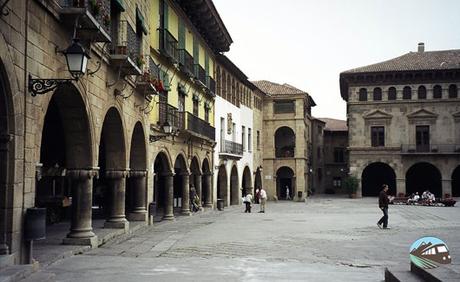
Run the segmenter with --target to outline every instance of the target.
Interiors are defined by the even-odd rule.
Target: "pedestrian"
[[[286,200],[291,200],[290,194],[290,190],[288,186],[286,184],[285,188],[286,186]]]
[[[245,209],[245,213],[251,213],[251,209],[252,197],[251,193],[247,193],[245,197],[244,196]]]
[[[377,226],[382,229],[391,229],[387,226],[388,224],[388,204],[389,202],[387,194],[388,189],[388,185],[383,183],[382,188],[383,188],[380,193],[379,196],[379,208],[382,210],[383,214],[382,218],[378,221]]]
[[[263,187],[260,190],[260,209],[259,213],[263,213],[265,212],[265,208],[266,204],[267,196],[266,192]]]
[[[260,194],[260,190],[257,188],[255,192],[255,204],[259,204]]]

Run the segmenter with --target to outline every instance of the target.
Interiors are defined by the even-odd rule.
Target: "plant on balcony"
[[[100,14],[102,6],[102,4],[101,0],[89,0],[89,4],[91,8],[92,12],[95,15],[93,16],[98,16]]]
[[[111,20],[110,15],[106,14],[105,14],[103,18],[103,25],[104,23],[105,27],[109,27],[111,24]]]
[[[351,198],[356,198],[356,193],[358,189],[359,183],[358,179],[355,176],[351,175],[344,180],[344,185],[346,190]]]
[[[165,91],[164,85],[162,80],[158,79],[155,79],[152,83],[157,91],[160,92]]]
[[[139,68],[143,68],[141,67],[145,64],[145,60],[143,55],[140,55],[136,57],[136,63]]]

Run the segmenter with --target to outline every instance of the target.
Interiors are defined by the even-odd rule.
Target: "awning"
[[[116,8],[117,7],[121,12],[125,12],[125,6],[123,0],[112,0],[112,2]]]
[[[146,26],[144,18],[142,14],[138,8],[137,6],[136,9],[136,21],[137,27],[140,27],[145,35],[149,34],[148,33],[148,30]]]

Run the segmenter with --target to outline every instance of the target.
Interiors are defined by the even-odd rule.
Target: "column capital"
[[[99,172],[99,168],[97,167],[91,167],[93,168],[69,169],[67,170],[66,175],[67,176],[73,179],[90,179],[96,176],[98,176]]]
[[[106,172],[104,176],[109,179],[118,179],[125,178],[128,176],[129,172],[129,170],[121,169],[112,169],[104,171]]]
[[[130,178],[133,178],[146,177],[147,174],[147,170],[130,170],[129,175]]]

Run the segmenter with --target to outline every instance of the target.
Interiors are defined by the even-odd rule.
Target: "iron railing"
[[[189,76],[193,76],[194,72],[193,73],[194,60],[192,56],[187,50],[183,49],[179,49],[178,51],[179,55],[179,61],[181,70],[187,74]]]
[[[424,145],[408,144],[402,144],[401,147],[401,152],[404,153],[415,153],[413,154],[420,153],[460,153],[460,144],[428,144]]]
[[[290,158],[294,157],[295,149],[295,147],[287,146],[285,147],[279,148],[275,148],[275,156],[277,157],[286,158]]]
[[[131,58],[137,62],[140,58],[140,43],[133,28],[126,20],[122,20],[119,24],[117,30],[113,30],[112,35],[113,41],[111,50],[112,54],[123,55],[127,55]]]
[[[162,125],[167,121],[171,126],[176,128],[179,129],[185,129],[185,125],[184,112],[180,111],[176,108],[175,107],[163,102],[160,102],[159,107],[159,124]]]
[[[176,62],[179,60],[178,53],[178,42],[170,32],[166,29],[160,29],[160,52],[171,59]]]
[[[111,13],[111,0],[93,0],[95,1],[87,0],[60,0],[60,6],[63,8],[84,8],[88,10],[91,14],[102,26],[107,33],[110,34],[111,28],[111,21],[110,17]]]
[[[214,79],[212,77],[208,76],[206,78],[207,82],[206,84],[209,90],[214,94],[216,94],[216,83]]]
[[[160,71],[159,66],[155,64],[151,57],[149,57],[149,69],[150,75],[152,78],[159,79],[160,73],[159,75]]]
[[[194,72],[195,78],[199,80],[203,85],[206,85],[206,73],[205,69],[198,64],[195,64],[194,66],[195,70]]]
[[[187,113],[187,125],[186,129],[192,132],[199,134],[208,138],[212,140],[215,140],[215,128],[213,127],[207,122],[192,114],[188,112]]]
[[[243,155],[243,145],[238,143],[226,140],[223,140],[223,144],[221,146],[221,153],[225,153],[237,155]]]

